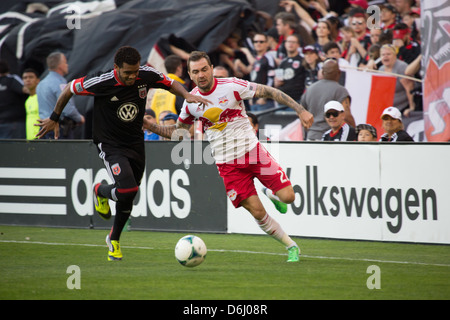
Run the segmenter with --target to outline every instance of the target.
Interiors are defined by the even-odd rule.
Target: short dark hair
[[[403,23],[398,23],[394,26],[393,30],[395,31],[396,30],[409,30],[409,26],[407,24]]]
[[[140,63],[141,59],[140,53],[134,48],[130,46],[124,46],[119,48],[114,57],[114,62],[118,67],[122,67],[124,62],[130,65],[136,65],[134,64]]]
[[[331,41],[327,43],[323,46],[323,49],[322,47],[324,53],[326,54],[332,49],[338,49],[339,51],[339,53],[341,53],[341,49],[337,43],[332,41]]]
[[[291,27],[289,28],[296,29],[297,27],[297,20],[296,15],[290,12],[281,11],[276,14],[274,18],[275,21],[279,19],[281,20],[283,24],[287,24]]]
[[[39,78],[39,74],[38,73],[35,69],[31,68],[26,68],[22,73],[22,75],[26,73],[33,73],[35,74],[37,78]]]
[[[187,62],[188,71],[190,71],[190,62],[193,61],[198,61],[204,58],[205,59],[207,60],[209,66],[213,66],[212,65],[210,58],[206,52],[200,51],[192,51],[190,55]]]
[[[164,63],[166,69],[168,73],[175,73],[177,69],[180,65],[182,65],[182,58],[176,55],[170,55],[165,58]]]

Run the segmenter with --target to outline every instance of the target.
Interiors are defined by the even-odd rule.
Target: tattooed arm
[[[280,104],[289,106],[291,108],[296,111],[304,127],[307,129],[312,126],[313,120],[313,115],[309,112],[301,105],[294,100],[289,96],[280,90],[266,85],[257,84],[255,95],[256,98],[268,98],[276,101]]]
[[[178,120],[176,124],[167,126],[161,125],[154,123],[149,122],[144,116],[144,121],[143,125],[144,129],[148,130],[157,134],[163,137],[173,140],[181,140],[186,137],[190,137],[189,130],[192,125],[185,124],[179,121]]]

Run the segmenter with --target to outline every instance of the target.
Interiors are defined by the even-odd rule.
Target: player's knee
[[[289,204],[294,202],[295,200],[295,195],[294,191],[292,187],[287,187],[276,193],[276,194],[282,202]]]
[[[289,194],[285,195],[284,199],[282,199],[282,202],[289,204],[294,202],[295,198],[295,193],[293,192],[291,193],[287,193]]]
[[[138,190],[138,186],[137,186],[133,188],[123,189],[116,189],[116,193],[117,201],[120,202],[126,202],[128,203],[133,201],[137,194]]]

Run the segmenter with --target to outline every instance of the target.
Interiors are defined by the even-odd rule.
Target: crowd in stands
[[[315,124],[306,135],[306,139],[311,140],[369,141],[390,141],[413,140],[403,131],[402,117],[408,117],[411,111],[422,111],[421,83],[411,80],[412,76],[420,80],[421,39],[420,30],[420,0],[376,0],[372,1],[358,0],[281,0],[277,14],[273,16],[258,11],[258,27],[253,30],[233,30],[215,52],[209,53],[215,66],[214,77],[236,77],[278,88],[297,101],[314,114]],[[355,123],[351,113],[351,98],[344,86],[345,82],[345,71],[349,68],[374,70],[391,74],[411,76],[397,78],[393,106],[382,114],[384,133],[377,134],[376,129],[370,124]],[[39,100],[39,115],[42,115],[40,92],[51,91],[43,79],[40,83],[36,72],[36,81],[31,84],[23,82],[34,70],[27,70],[22,74],[23,79],[9,75],[7,66],[0,64],[0,139],[11,138],[31,138],[36,129],[24,120],[32,117],[36,118],[36,110],[30,107],[24,108],[26,98],[37,95],[32,104],[36,107]],[[159,123],[175,123],[183,102],[166,91],[157,89],[149,93],[146,116]],[[186,70],[186,54],[178,50],[164,60],[168,76],[183,85],[189,90],[193,88]],[[247,111],[253,115],[271,109],[279,110],[288,108],[266,99],[256,99],[246,103]],[[62,55],[48,60],[49,75],[53,77],[53,87],[64,84],[63,77],[68,72],[59,66],[58,70],[51,69],[58,63],[67,63]],[[85,122],[74,106],[68,110],[73,113],[65,115],[69,138],[73,128]],[[399,121],[395,133],[384,123]],[[146,132],[145,140],[154,140],[159,138]],[[366,10],[373,5],[380,10]]]

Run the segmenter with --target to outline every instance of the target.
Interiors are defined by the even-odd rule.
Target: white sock
[[[270,199],[277,200],[277,201],[281,201],[278,196],[275,195],[270,189],[266,188],[263,189],[265,195]]]
[[[266,233],[275,239],[282,243],[288,248],[293,247],[291,246],[297,245],[281,227],[278,222],[266,213],[265,217],[263,219],[259,220],[255,219],[261,229]]]

